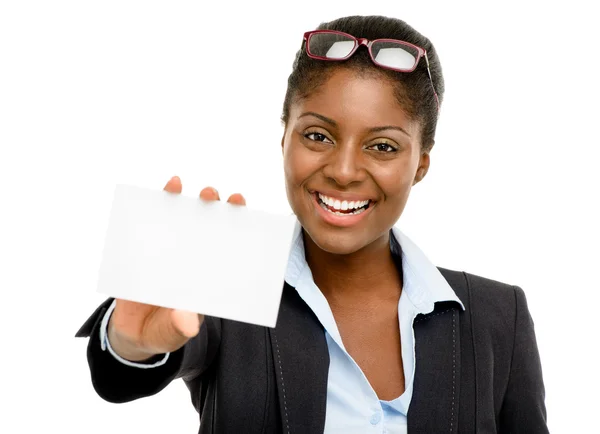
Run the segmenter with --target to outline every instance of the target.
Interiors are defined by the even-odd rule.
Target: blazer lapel
[[[459,306],[454,302],[436,303],[436,308],[432,313],[425,315],[418,315],[414,322],[416,361],[413,394],[407,416],[408,434],[427,433],[457,433],[460,386],[460,357]]]
[[[324,430],[326,408],[329,355],[323,328],[316,317],[294,288],[285,283],[276,328],[269,330],[273,353],[283,432],[287,434],[322,434]]]

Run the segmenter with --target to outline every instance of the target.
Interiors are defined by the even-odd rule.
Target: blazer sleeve
[[[533,321],[528,308],[526,298],[522,289],[514,286],[516,302],[516,307],[513,352],[511,365],[507,388],[504,398],[499,419],[500,433],[522,434],[544,434],[549,432],[547,426],[547,417],[545,403],[545,389],[543,381],[541,364],[535,334]]]
[[[93,314],[87,319],[75,336],[80,337],[89,337],[87,349],[87,358],[93,386],[99,396],[107,401],[115,403],[122,403],[153,395],[161,391],[174,379],[182,378],[189,382],[201,375],[209,366],[215,358],[220,342],[220,320],[213,317],[206,316],[197,336],[191,339],[181,348],[171,354],[165,364],[151,369],[144,369],[128,366],[120,362],[108,351],[101,349],[100,338],[101,321],[114,299],[109,298],[97,308]]]

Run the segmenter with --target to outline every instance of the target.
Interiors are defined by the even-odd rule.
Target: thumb
[[[203,316],[192,312],[181,310],[177,310],[175,309],[171,311],[171,322],[176,332],[184,337],[188,338],[192,338],[198,334]]]
[[[200,319],[197,314],[192,314],[188,312],[165,308],[160,308],[156,312],[149,320],[144,329],[144,335],[143,339],[145,350],[153,354],[159,354],[176,351],[182,347],[193,337],[198,333],[200,326]]]

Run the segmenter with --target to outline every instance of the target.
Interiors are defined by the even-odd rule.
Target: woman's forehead
[[[328,78],[322,82],[320,86],[304,97],[296,101],[291,108],[292,118],[296,118],[308,111],[317,112],[341,122],[346,121],[356,123],[372,125],[383,124],[396,124],[401,123],[407,125],[412,122],[397,97],[394,87],[389,79],[379,74],[366,74],[347,69],[338,69],[330,74]]]

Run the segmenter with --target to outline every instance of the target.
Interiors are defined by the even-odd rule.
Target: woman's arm
[[[535,334],[533,321],[528,308],[526,298],[522,289],[514,286],[516,301],[515,328],[513,352],[508,384],[500,415],[499,426],[499,433],[524,434],[541,434],[548,433],[545,400],[545,390],[543,381],[541,364]]]
[[[90,337],[87,352],[87,357],[93,385],[99,396],[110,402],[121,403],[156,394],[166,387],[173,380],[181,377],[188,381],[192,380],[202,374],[214,359],[220,343],[220,319],[205,316],[199,333],[178,350],[171,353],[165,363],[158,366],[145,369],[133,366],[129,366],[118,360],[106,347],[101,345],[101,334],[102,320],[114,299],[108,299],[94,312],[77,333],[77,337]],[[162,359],[164,355],[158,355],[155,360]]]

